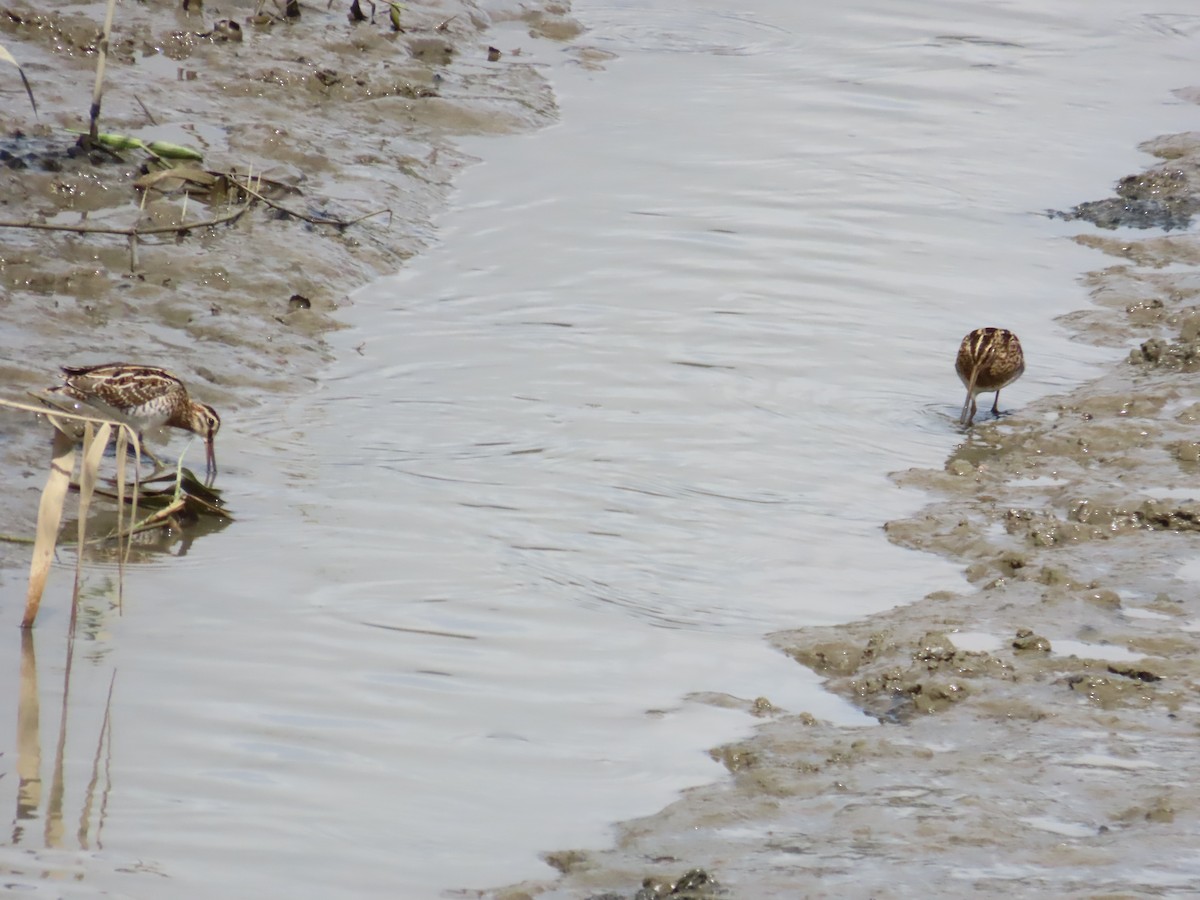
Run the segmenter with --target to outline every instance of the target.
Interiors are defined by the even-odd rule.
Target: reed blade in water
[[[104,423],[98,427],[89,421],[85,426],[79,482],[78,537],[78,551],[76,555],[75,579],[72,597],[73,608],[77,610],[82,579],[82,550],[86,543],[86,530],[87,514],[95,490],[101,461],[112,434],[113,427],[112,423]]]
[[[16,68],[25,88],[36,117],[37,115],[37,108],[35,99],[29,82],[22,68],[13,56],[0,44],[0,61],[7,62]]]
[[[51,469],[40,501],[37,527],[31,562],[26,604],[21,628],[31,628],[36,618],[52,561],[64,504],[74,464],[76,442],[73,437],[56,428],[53,443]]]

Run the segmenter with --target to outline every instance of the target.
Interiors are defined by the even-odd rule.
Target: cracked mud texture
[[[99,130],[195,147],[204,153],[203,168],[267,177],[277,184],[271,199],[308,217],[346,220],[387,209],[344,228],[308,222],[259,202],[233,224],[139,238],[135,258],[128,237],[0,227],[0,373],[10,399],[56,382],[60,364],[124,360],[169,366],[233,428],[244,410],[312,380],[327,356],[321,336],[338,326],[337,311],[354,288],[397,269],[432,238],[431,217],[442,206],[456,171],[472,161],[454,146],[455,136],[512,132],[542,127],[557,115],[551,89],[519,45],[539,39],[569,40],[582,31],[564,3],[451,0],[403,4],[401,32],[392,31],[385,4],[373,21],[350,22],[348,2],[303,4],[299,18],[284,18],[282,4],[229,0],[217,3],[123,3],[116,8]],[[21,62],[35,93],[40,115],[36,119],[22,93],[13,94],[0,117],[0,221],[117,228],[178,224],[217,217],[230,207],[189,196],[134,188],[148,157],[137,150],[80,152],[74,132],[86,131],[103,5],[76,1],[50,5],[8,0],[0,5],[0,43]],[[10,473],[0,510],[8,532],[29,533],[44,475],[46,431],[27,416],[0,415],[0,466]]]
[[[715,784],[690,790],[661,813],[622,824],[613,849],[554,854],[561,878],[497,890],[494,898],[631,898],[647,877],[667,880],[690,867],[703,867],[735,897],[1192,897],[1200,880],[1200,790],[1194,777],[1200,728],[1200,572],[1189,574],[1200,550],[1200,386],[1194,374],[1200,366],[1200,235],[1098,237],[1087,233],[1076,240],[1108,253],[1111,264],[1084,277],[1096,306],[1063,318],[1079,339],[1121,350],[1111,372],[1067,395],[1047,399],[972,429],[942,469],[897,472],[897,483],[925,491],[937,500],[914,517],[885,525],[892,542],[959,560],[972,590],[939,592],[860,622],[773,634],[776,647],[827,678],[827,687],[879,719],[880,727],[850,730],[773,708],[766,697],[744,707],[768,719],[751,738],[712,751],[730,775]],[[1179,171],[1200,172],[1200,134],[1188,133],[1150,142]]]

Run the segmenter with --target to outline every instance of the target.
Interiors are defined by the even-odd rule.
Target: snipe
[[[220,417],[212,407],[191,399],[184,384],[177,376],[162,368],[126,363],[111,363],[80,367],[62,366],[64,384],[51,390],[111,414],[127,422],[139,432],[150,427],[174,427],[193,432],[205,440],[206,447],[206,483],[211,484],[217,473],[214,445],[214,439],[221,425]]]
[[[999,415],[998,402],[1000,390],[1015,381],[1026,369],[1021,345],[1016,335],[1007,329],[992,327],[975,329],[965,336],[960,346],[956,361],[956,370],[968,393],[960,418],[961,425],[967,426],[972,423],[977,410],[976,397],[979,393],[995,392],[992,414]]]

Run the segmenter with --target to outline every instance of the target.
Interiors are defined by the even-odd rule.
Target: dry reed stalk
[[[90,113],[89,138],[90,142],[96,142],[98,138],[98,120],[100,112],[104,74],[112,26],[115,10],[116,0],[108,0],[105,20],[100,41],[97,48],[98,54],[96,74]]]
[[[64,507],[73,472],[78,431],[66,422],[78,422],[83,424],[83,453],[80,471],[79,546],[81,555],[86,539],[86,514],[96,487],[100,463],[115,428],[122,439],[118,441],[123,450],[132,442],[137,463],[140,467],[141,449],[137,433],[127,423],[1,399],[0,406],[45,415],[54,427],[51,468],[39,505],[38,520],[31,559],[26,604],[21,627],[28,630],[35,622],[53,558]],[[72,635],[74,626],[81,583],[81,556],[77,559],[75,583],[72,595]],[[118,493],[123,499],[125,457],[122,453],[118,466]],[[136,482],[133,497],[136,512]]]
[[[33,626],[40,604],[51,564],[65,500],[74,466],[75,439],[56,428],[53,443],[51,469],[40,501],[36,534],[30,569],[30,577],[25,610],[21,626],[27,629]]]
[[[78,606],[82,577],[82,550],[86,541],[86,516],[91,503],[98,477],[100,463],[111,436],[113,427],[111,423],[104,423],[97,428],[94,424],[89,422],[85,426],[79,483],[78,530],[79,551],[76,555],[76,568],[72,599],[73,605]]]

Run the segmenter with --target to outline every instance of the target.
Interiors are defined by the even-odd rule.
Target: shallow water
[[[868,724],[760,639],[771,629],[845,620],[963,583],[953,566],[889,545],[879,526],[922,503],[889,483],[888,471],[937,464],[960,437],[953,424],[962,400],[951,358],[962,333],[999,323],[1020,333],[1031,365],[1000,404],[1017,415],[1030,399],[1087,377],[1094,362],[1122,355],[1070,343],[1052,317],[1087,304],[1076,276],[1098,260],[1065,238],[1082,229],[1036,215],[1106,193],[1113,174],[1144,163],[1135,143],[1190,120],[1168,91],[1189,82],[1200,22],[1181,1],[1144,16],[1135,2],[994,5],[864,3],[820,6],[761,1],[735,14],[716,4],[577,4],[589,45],[617,56],[600,72],[515,29],[497,29],[491,42],[544,62],[561,100],[562,124],[535,135],[466,140],[481,164],[464,172],[435,246],[399,274],[359,291],[316,392],[282,408],[228,422],[222,436],[222,480],[240,520],[189,550],[130,573],[123,617],[105,610],[103,569],[91,569],[95,598],[74,669],[58,806],[51,772],[63,679],[63,614],[48,607],[37,631],[41,728],[42,776],[40,800],[22,807],[4,882],[49,893],[179,897],[354,894],[422,897],[547,873],[537,851],[605,841],[609,821],[657,810],[681,788],[723,775],[703,750],[753,726],[750,715],[687,697],[714,690],[860,726]],[[15,712],[0,718],[6,761],[18,745]],[[0,779],[0,799],[17,805],[18,778]]]

